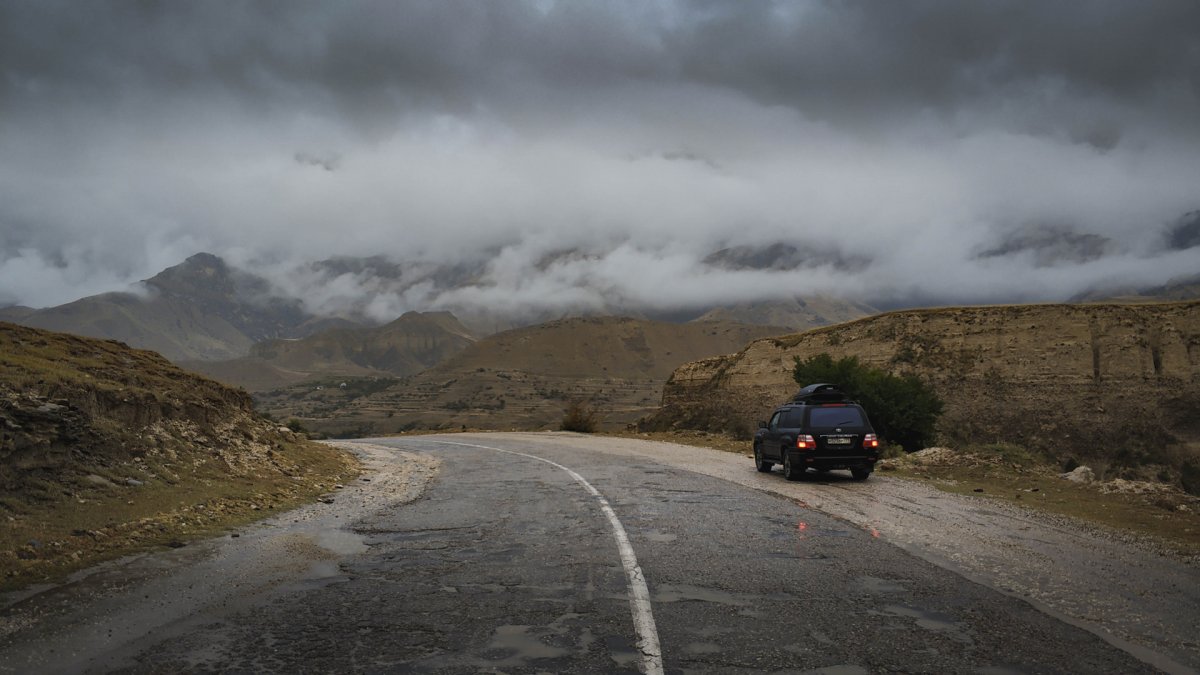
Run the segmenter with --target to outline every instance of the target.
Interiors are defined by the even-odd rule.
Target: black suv
[[[856,480],[864,480],[869,477],[878,458],[879,442],[864,410],[833,384],[815,384],[804,387],[790,402],[777,408],[768,422],[761,422],[753,441],[754,457],[758,472],[769,472],[775,463],[782,463],[784,476],[789,480],[799,480],[810,467],[818,470],[849,469]]]

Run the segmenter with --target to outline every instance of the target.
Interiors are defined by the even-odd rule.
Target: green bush
[[[584,433],[592,433],[596,431],[598,420],[598,414],[594,407],[585,401],[577,399],[569,402],[560,425],[560,430]]]
[[[934,441],[936,422],[943,409],[943,403],[930,386],[914,375],[897,376],[860,363],[856,357],[846,357],[835,361],[829,354],[823,353],[806,360],[796,357],[793,375],[798,384],[829,383],[837,385],[865,408],[877,433],[888,443],[899,445],[910,451],[926,447]]]

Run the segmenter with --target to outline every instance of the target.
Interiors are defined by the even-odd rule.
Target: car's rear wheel
[[[871,474],[873,470],[866,468],[852,468],[851,471],[852,477],[856,480],[866,480]]]
[[[756,467],[759,472],[770,472],[773,467],[774,463],[766,460],[763,458],[760,445],[756,444],[754,446],[754,456]]]
[[[799,465],[793,462],[792,457],[793,453],[785,451],[784,454],[783,471],[784,477],[788,480],[793,481],[800,480],[805,473],[806,469],[803,465]]]

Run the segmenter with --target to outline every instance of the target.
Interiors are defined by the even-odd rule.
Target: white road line
[[[438,440],[422,439],[421,441],[491,450],[532,459],[560,468],[579,483],[596,498],[611,527],[620,553],[620,557],[628,580],[631,611],[635,629],[638,637],[637,646],[641,655],[641,670],[648,675],[659,675],[663,673],[662,654],[647,585],[626,532],[614,511],[605,497],[576,471],[548,459],[525,453],[482,445]]]

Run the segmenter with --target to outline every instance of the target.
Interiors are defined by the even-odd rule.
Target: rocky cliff
[[[666,384],[661,410],[643,422],[643,426],[730,430],[744,434],[798,387],[791,375],[794,360],[826,352],[835,357],[856,356],[864,363],[896,373],[912,372],[932,383],[947,405],[938,429],[944,441],[957,444],[1003,442],[1023,444],[1060,460],[1086,460],[1115,471],[1137,467],[1174,476],[1188,462],[1196,463],[1200,439],[1200,301],[1178,303],[999,306],[929,309],[894,312],[787,336],[756,340],[735,354],[688,363],[676,369]]]
[[[238,514],[295,503],[353,473],[355,462],[333,449],[309,442],[256,414],[248,394],[178,368],[156,353],[132,349],[121,343],[50,332],[0,322],[0,516],[7,526],[0,530],[0,586],[61,572],[134,547],[168,543],[204,527],[217,527]]]

